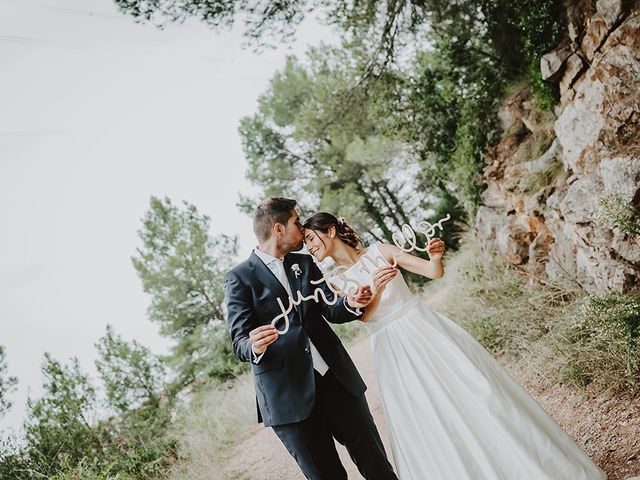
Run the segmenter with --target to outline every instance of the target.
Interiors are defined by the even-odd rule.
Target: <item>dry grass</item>
[[[178,412],[173,434],[178,438],[179,448],[179,460],[173,468],[167,480],[230,480],[228,471],[222,468],[228,461],[234,446],[248,435],[257,422],[256,415],[255,393],[251,373],[249,372],[230,382],[209,384],[202,387],[194,393],[191,401]],[[362,336],[363,329],[354,324],[331,325],[345,343],[352,343]]]
[[[555,283],[517,270],[496,260],[489,263],[481,262],[476,243],[468,236],[459,252],[446,258],[446,275],[440,280],[430,283],[425,290],[430,305],[457,321],[506,364],[515,365],[534,373],[540,384],[535,388],[556,388],[563,383],[569,391],[584,392],[581,387],[589,383],[589,392],[627,390],[626,395],[635,396],[634,383],[640,365],[632,361],[640,359],[640,350],[626,342],[629,332],[640,334],[640,303],[631,296],[589,297],[573,282]],[[255,406],[253,384],[249,373],[232,382],[202,388],[180,414],[174,430],[179,442],[180,459],[168,479],[173,480],[229,480],[229,470],[224,469],[232,452],[232,447],[247,436],[255,424]],[[358,325],[338,328],[343,337],[358,338]]]
[[[195,393],[193,399],[179,414],[175,427],[175,434],[179,440],[179,451],[180,459],[168,478],[172,480],[228,480],[221,466],[225,464],[234,444],[243,438],[256,421],[255,394],[250,374],[245,374],[234,381],[221,384],[205,386]]]
[[[473,240],[468,239],[458,254],[447,261],[447,273],[439,285],[435,282],[427,288],[441,290],[444,284],[448,297],[457,300],[437,306],[450,317],[456,320],[496,356],[504,356],[525,363],[549,384],[560,383],[584,386],[591,384],[599,390],[634,390],[640,381],[640,354],[640,304],[634,295],[608,295],[600,297],[589,297],[573,282],[550,282],[495,260],[488,264],[481,261]]]

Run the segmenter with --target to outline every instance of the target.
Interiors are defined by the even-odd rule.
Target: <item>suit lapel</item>
[[[252,252],[251,257],[252,264],[256,278],[275,295],[281,298],[286,309],[288,303],[288,295],[285,289],[279,281],[259,257]]]
[[[284,256],[284,267],[287,278],[289,282],[290,287],[293,298],[297,297],[296,293],[300,288],[300,279],[295,274],[292,269],[294,262],[291,255]]]
[[[298,263],[298,266],[300,273],[297,277],[292,268],[295,263],[295,256],[291,255],[284,256],[284,266],[287,277],[289,281],[290,288],[294,299],[298,298],[297,291],[303,292],[302,285],[302,277],[304,273]],[[302,321],[304,309],[307,302],[301,302],[296,308],[299,320]]]

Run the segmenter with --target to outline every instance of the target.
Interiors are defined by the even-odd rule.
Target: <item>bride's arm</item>
[[[395,278],[398,272],[396,268],[389,266],[385,266],[380,268],[379,268],[374,272],[372,277],[373,289],[373,296],[371,302],[366,307],[360,321],[365,322],[369,321],[369,320],[378,307],[383,293],[388,283]]]
[[[382,292],[376,292],[373,297],[372,301],[368,304],[359,320],[363,322],[368,322],[369,320],[377,309],[378,305],[379,305],[382,294]]]
[[[393,264],[393,258],[397,256],[397,265],[406,270],[423,276],[432,279],[441,278],[444,273],[444,267],[441,260],[444,253],[444,243],[441,239],[435,238],[430,240],[427,251],[431,260],[426,260],[401,250],[397,246],[388,244],[380,244],[379,247],[381,253],[386,257],[389,262]]]

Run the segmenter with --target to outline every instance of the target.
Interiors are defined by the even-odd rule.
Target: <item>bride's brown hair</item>
[[[363,243],[360,237],[354,229],[349,226],[346,220],[342,217],[337,218],[330,213],[324,212],[319,212],[306,219],[303,225],[305,229],[307,228],[313,230],[319,231],[326,234],[331,226],[335,227],[338,238],[348,245],[357,250],[359,250],[363,247]]]

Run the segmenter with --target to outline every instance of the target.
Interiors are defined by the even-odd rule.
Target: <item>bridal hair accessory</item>
[[[295,278],[297,278],[301,275],[302,271],[298,263],[296,263],[291,266],[291,269],[295,276]]]
[[[304,297],[300,290],[296,291],[295,298],[288,296],[288,306],[285,307],[280,297],[276,298],[282,313],[272,319],[271,324],[275,327],[280,320],[284,320],[284,330],[276,329],[280,335],[287,334],[289,327],[289,315],[295,306],[312,299],[317,303],[321,300],[328,305],[334,305],[338,300],[340,294],[344,295],[356,290],[362,286],[358,281],[345,275],[346,267],[339,266],[318,280],[312,280],[310,284],[315,285],[325,282],[328,288],[333,294],[333,300],[327,299],[325,292],[321,287],[316,288],[312,294]],[[395,232],[392,236],[393,244],[402,251],[393,256],[393,267],[397,267],[397,258],[404,253],[408,253],[415,250],[423,252],[427,251],[429,243],[436,234],[436,228],[443,230],[442,223],[451,219],[449,213],[434,224],[425,221],[419,222],[415,231],[409,224],[403,224],[400,232]],[[364,254],[361,259],[369,262],[374,269],[388,264],[388,260],[379,254],[374,258]],[[416,233],[426,236],[426,242],[423,247],[418,246]],[[370,273],[373,271],[362,261],[360,272]],[[297,263],[290,267],[296,276],[301,272]],[[346,225],[346,220],[342,216],[338,220],[339,225]],[[340,286],[334,285],[336,281],[343,282]]]
[[[337,218],[339,227],[340,226],[343,227],[347,225],[347,222],[345,218],[341,216]]]

